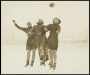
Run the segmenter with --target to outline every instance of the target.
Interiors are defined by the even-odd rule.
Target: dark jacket
[[[44,31],[44,27],[46,26],[42,25],[36,25],[32,28],[31,32],[34,32],[35,36],[35,43],[37,47],[43,46],[46,45],[47,40],[46,36],[46,32]]]
[[[35,35],[29,35],[27,41],[26,46],[26,50],[30,50],[37,47],[35,45],[34,42],[34,38],[33,40],[34,36]],[[28,33],[32,28],[32,26],[28,28],[24,28],[19,26],[20,25],[15,24],[15,25],[18,29],[23,30],[27,35]]]
[[[57,31],[60,32],[60,26],[58,25],[50,24],[47,26],[46,27],[50,32],[50,34],[47,41],[48,41],[48,48],[53,50],[57,50],[58,46],[58,36]]]

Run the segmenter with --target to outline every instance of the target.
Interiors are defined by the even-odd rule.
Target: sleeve
[[[50,24],[44,27],[45,32],[46,31],[49,31],[51,27],[51,24]]]
[[[51,24],[50,24],[45,27],[49,30],[50,30],[51,26]]]
[[[21,27],[17,24],[15,24],[16,27],[21,30],[25,31],[25,28]]]
[[[61,30],[61,27],[59,25],[58,28],[56,32],[58,33],[56,34],[59,34]]]

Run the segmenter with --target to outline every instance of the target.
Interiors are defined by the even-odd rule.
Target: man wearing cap
[[[46,61],[50,58],[48,58],[48,54],[47,43],[46,32],[44,31],[44,27],[46,27],[42,24],[45,22],[41,19],[39,19],[37,23],[37,25],[36,25],[32,28],[31,32],[34,32],[35,36],[35,45],[37,46],[38,50],[41,63],[41,65],[46,63],[44,62]]]

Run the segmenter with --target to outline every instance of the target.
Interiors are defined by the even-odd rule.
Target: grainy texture
[[[47,26],[47,28],[50,32],[50,34],[48,38],[48,48],[53,50],[57,50],[58,46],[58,35],[56,31],[58,31],[56,30],[60,31],[60,26],[59,25],[55,25],[51,24]]]

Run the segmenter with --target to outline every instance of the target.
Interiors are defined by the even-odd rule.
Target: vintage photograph
[[[1,74],[89,74],[89,1],[1,1]]]

